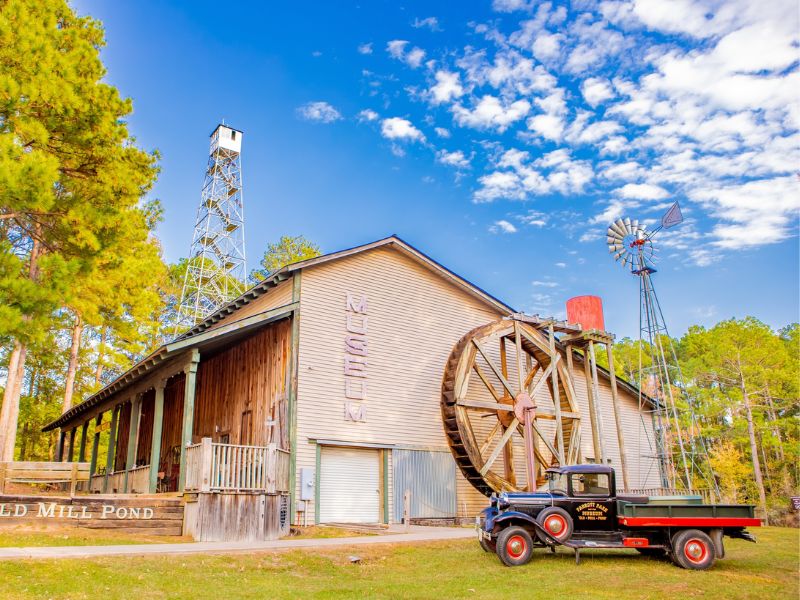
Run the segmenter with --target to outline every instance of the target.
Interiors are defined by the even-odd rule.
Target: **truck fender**
[[[723,540],[723,528],[713,528],[708,531],[709,536],[711,539],[714,545],[716,557],[718,559],[723,559],[725,555],[725,552]]]
[[[503,527],[514,521],[522,521],[529,524],[535,528],[537,524],[535,519],[529,515],[521,512],[513,511],[508,511],[493,520],[494,525],[499,525]]]

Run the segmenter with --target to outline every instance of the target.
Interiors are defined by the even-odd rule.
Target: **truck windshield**
[[[549,473],[549,491],[554,494],[567,495],[567,478],[566,474],[554,473]]]

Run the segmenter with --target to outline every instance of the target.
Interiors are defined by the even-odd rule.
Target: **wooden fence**
[[[202,443],[192,445],[187,448],[187,468],[186,491],[251,492],[274,494],[288,492],[289,452],[278,448],[276,444],[265,446],[256,446],[213,443],[210,438],[203,438]]]

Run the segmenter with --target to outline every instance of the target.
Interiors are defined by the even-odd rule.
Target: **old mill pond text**
[[[22,518],[26,517],[64,519],[124,519],[143,520],[152,519],[154,515],[154,509],[149,507],[135,507],[117,506],[110,504],[103,504],[99,506],[99,510],[85,505],[77,506],[55,502],[38,502],[34,505],[21,503],[0,503],[0,518]]]

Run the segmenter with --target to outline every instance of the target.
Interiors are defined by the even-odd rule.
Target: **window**
[[[567,495],[567,478],[565,474],[550,472],[552,473],[548,473],[549,491],[554,494],[563,495]]]
[[[608,496],[610,492],[609,475],[605,473],[577,473],[571,475],[571,483],[573,495],[578,496]]]

